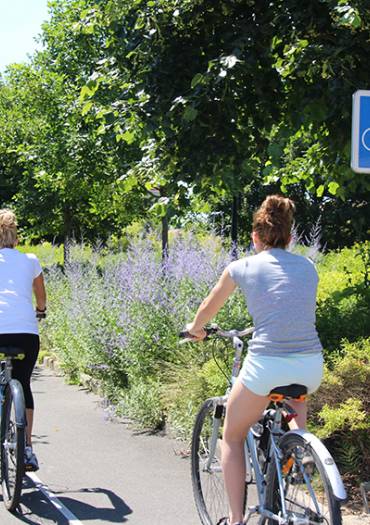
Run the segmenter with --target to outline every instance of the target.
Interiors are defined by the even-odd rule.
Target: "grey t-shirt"
[[[231,263],[228,267],[229,274],[235,283],[239,285],[245,296],[248,310],[253,320],[255,331],[252,338],[249,342],[249,352],[261,355],[271,355],[282,356],[295,353],[316,353],[321,352],[322,348],[315,326],[316,292],[317,292],[318,276],[313,263],[305,257],[293,254],[283,249],[273,248]]]

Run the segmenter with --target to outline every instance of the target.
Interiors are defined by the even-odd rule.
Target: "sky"
[[[27,55],[33,53],[38,47],[34,39],[41,31],[41,24],[48,19],[48,15],[47,0],[0,0],[0,72],[4,71],[5,67],[11,63],[28,61]]]

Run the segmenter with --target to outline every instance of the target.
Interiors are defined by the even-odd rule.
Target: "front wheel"
[[[268,509],[279,515],[283,516],[283,509],[282,498],[285,503],[287,516],[292,520],[304,519],[311,525],[321,524],[326,525],[342,525],[340,502],[335,498],[323,464],[313,448],[303,437],[295,434],[286,434],[281,440],[279,445],[283,459],[281,465],[284,491],[281,496],[280,492],[275,461],[270,462],[267,478],[266,504]],[[268,520],[269,525],[275,525],[276,521]]]
[[[24,424],[16,424],[20,421],[25,421],[25,413],[23,393],[20,387],[16,390],[22,397],[21,402],[16,402],[12,389],[9,384],[6,389],[2,413],[0,433],[1,439],[1,474],[3,499],[5,507],[10,511],[14,511],[18,505],[21,497],[22,481],[24,474],[25,427]],[[22,410],[22,414],[17,413]]]
[[[228,502],[224,484],[221,463],[221,447],[225,410],[224,406],[217,404],[215,399],[211,398],[204,402],[196,418],[193,431],[191,453],[191,470],[193,490],[196,506],[202,525],[216,525],[221,518],[228,516]],[[245,489],[245,503],[246,505],[247,486],[246,484]]]

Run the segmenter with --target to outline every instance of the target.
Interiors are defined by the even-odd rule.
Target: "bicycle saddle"
[[[16,347],[8,346],[3,346],[5,347],[0,347],[0,354],[15,358],[17,357],[20,358],[24,357],[24,350],[21,349]]]
[[[281,401],[286,398],[294,399],[300,401],[304,401],[306,397],[307,393],[307,387],[303,385],[297,384],[289,384],[291,385],[278,386],[271,390],[268,396],[272,401]]]

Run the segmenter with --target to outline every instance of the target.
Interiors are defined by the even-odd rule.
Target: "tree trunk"
[[[237,196],[233,196],[232,211],[231,237],[232,243],[232,249],[231,253],[233,260],[237,259],[238,257],[238,249],[237,251],[238,243],[238,207],[239,197]]]
[[[70,262],[70,258],[72,234],[72,217],[70,209],[66,208],[63,213],[64,219],[64,233],[63,256],[63,267],[65,268]]]
[[[168,219],[167,212],[166,214],[162,219],[162,259],[163,263],[167,258],[168,254]]]

